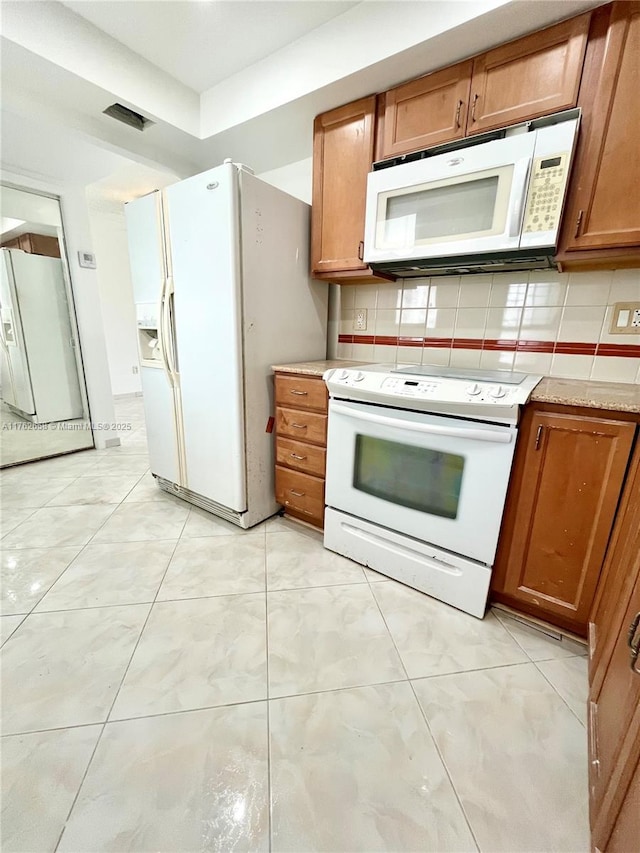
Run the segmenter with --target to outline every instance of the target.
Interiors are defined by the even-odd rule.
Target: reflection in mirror
[[[57,199],[2,186],[0,231],[0,468],[93,446],[68,270],[66,264],[60,207]]]

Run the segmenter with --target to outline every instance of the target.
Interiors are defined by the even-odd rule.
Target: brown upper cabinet
[[[314,160],[312,230],[312,272],[315,277],[343,283],[373,283],[386,276],[373,274],[363,261],[366,183],[373,161],[393,157],[577,106],[582,108],[582,119],[556,258],[560,269],[598,269],[640,265],[640,159],[637,155],[637,129],[640,125],[640,64],[640,1],[612,3],[496,48],[484,54],[395,87],[382,95],[369,97],[316,117],[314,128]]]
[[[20,249],[25,252],[40,255],[59,258],[61,257],[59,243],[56,237],[31,233],[26,233],[2,244],[2,247]]]
[[[315,277],[347,281],[377,281],[363,260],[363,245],[367,175],[371,169],[374,153],[374,130],[376,111],[376,96],[371,96],[318,116],[314,124],[312,245],[311,246],[312,272]]]
[[[472,61],[468,60],[401,85],[385,93],[385,108],[380,157],[388,158],[464,137],[471,83]]]
[[[589,28],[590,13],[587,13],[496,48],[474,59],[467,133],[472,134],[520,122],[576,106]]]
[[[492,581],[492,598],[581,635],[586,635],[589,613],[593,602],[617,508],[636,430],[635,422],[596,416],[579,410],[569,413],[532,406],[524,413]]]
[[[640,2],[619,2],[596,10],[590,36],[589,49],[579,99],[583,112],[580,140],[566,209],[558,259],[563,269],[598,264],[602,266],[637,264],[640,244],[640,163],[637,134],[640,123]]]
[[[505,126],[576,106],[589,28],[590,12],[496,48],[484,54],[401,85],[385,93],[384,124],[377,129],[380,140],[377,155],[381,160],[452,141],[465,136]]]

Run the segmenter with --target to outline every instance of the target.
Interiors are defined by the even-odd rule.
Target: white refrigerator
[[[163,489],[247,529],[279,510],[274,497],[273,392],[271,364],[326,357],[327,286],[309,279],[309,206],[255,177],[249,170],[227,161],[222,165],[125,205],[137,323],[143,393],[151,471]]]
[[[26,253],[22,250],[2,248],[0,252],[0,332],[2,400],[15,412],[34,423],[48,423],[83,418],[83,408],[75,350],[76,342],[71,323],[61,259]]]

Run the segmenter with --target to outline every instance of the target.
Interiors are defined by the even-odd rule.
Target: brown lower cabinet
[[[589,410],[532,404],[526,409],[522,421],[492,580],[491,598],[586,637],[588,621],[616,513],[636,430],[634,421]]]
[[[640,845],[640,446],[634,454],[609,548],[597,599],[589,623],[590,651],[589,680],[589,762],[590,818],[593,850],[612,853],[636,853]]]
[[[276,423],[276,458],[275,491],[276,500],[286,509],[287,513],[322,528],[324,520],[324,498],[328,399],[326,386],[321,377],[289,373],[277,373],[275,379]]]

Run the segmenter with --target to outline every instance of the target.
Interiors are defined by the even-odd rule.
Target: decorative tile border
[[[596,356],[632,358],[640,358],[640,345],[601,343],[497,339],[382,336],[381,336],[339,334],[338,343],[348,344],[397,346],[421,348],[426,347],[448,349],[465,349],[489,351],[502,351]]]

